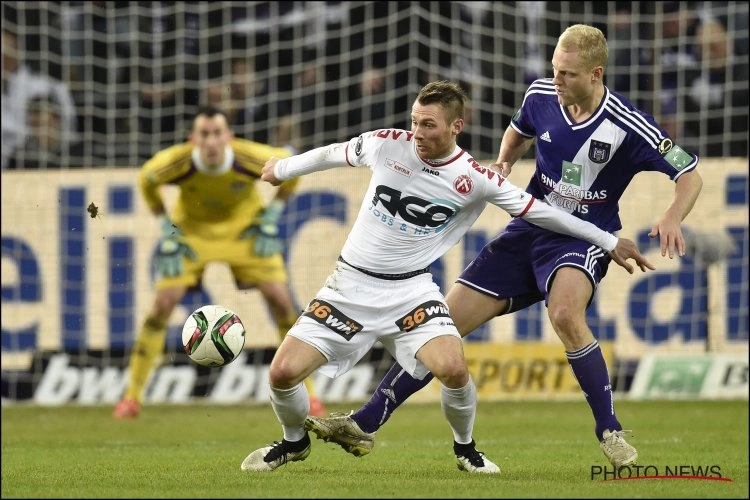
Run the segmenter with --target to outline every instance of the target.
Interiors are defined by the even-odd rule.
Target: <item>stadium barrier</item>
[[[74,402],[91,404],[116,401],[124,387],[126,354],[153,298],[153,259],[160,231],[135,188],[136,169],[92,169],[80,171],[2,172],[2,395],[5,400],[28,400],[52,404]],[[632,275],[612,265],[588,313],[592,330],[603,345],[609,344],[615,365],[636,364],[647,353],[699,356],[705,353],[748,352],[748,175],[746,159],[708,159],[701,162],[704,190],[684,225],[703,242],[729,235],[734,247],[723,259],[708,263],[692,256],[670,259],[659,256],[658,244],[646,236],[673,196],[673,183],[659,175],[637,175],[621,203],[622,235],[635,240],[658,269]],[[284,239],[293,296],[299,305],[312,298],[331,270],[357,211],[369,179],[369,172],[339,169],[305,177],[282,219],[281,234]],[[248,360],[207,372],[180,358],[180,327],[190,311],[206,303],[220,303],[236,311],[248,326],[247,355],[255,370],[255,390],[238,391],[242,398],[266,402],[262,378],[278,337],[259,293],[236,291],[227,267],[217,264],[208,267],[204,290],[188,295],[171,317],[164,368],[173,371],[170,384],[155,374],[147,399],[154,401],[178,401],[184,397],[211,395],[218,379],[248,365]],[[565,355],[548,321],[542,303],[523,311],[493,320],[467,337],[467,354],[477,377],[489,373],[490,361],[517,360],[494,368],[507,371],[506,378],[480,388],[481,397],[545,397],[569,394],[567,370],[552,370]],[[489,206],[466,237],[431,267],[437,283],[446,290],[479,249],[509,221],[507,213]],[[349,381],[321,382],[323,397],[346,400],[366,398],[391,360],[382,350],[363,362]],[[525,160],[516,166],[510,180],[522,187],[533,166]],[[532,371],[538,358],[549,364],[547,370],[521,374],[521,366]],[[512,389],[522,375],[533,383],[524,389]],[[99,209],[95,218],[86,211],[92,201]],[[195,380],[184,388],[175,380]],[[272,188],[263,184],[263,194],[270,197]],[[227,401],[237,396],[216,396],[216,400]],[[477,354],[473,342],[483,343]]]

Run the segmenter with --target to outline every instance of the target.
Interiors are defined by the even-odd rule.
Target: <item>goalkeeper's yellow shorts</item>
[[[194,236],[185,236],[184,241],[197,255],[197,260],[192,260],[183,256],[183,273],[178,276],[167,278],[162,278],[155,283],[157,289],[179,286],[185,286],[189,288],[197,287],[201,282],[203,274],[208,263],[213,262],[222,262],[228,264],[239,289],[250,288],[260,283],[271,282],[288,282],[288,275],[281,252],[268,257],[259,257],[253,252],[254,238],[244,239],[213,239],[209,240]]]

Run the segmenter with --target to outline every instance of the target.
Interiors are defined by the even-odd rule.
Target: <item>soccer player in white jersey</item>
[[[536,169],[525,191],[536,197],[545,199],[551,206],[613,233],[621,229],[617,203],[633,177],[643,171],[660,172],[675,182],[675,195],[648,235],[660,238],[661,255],[685,254],[685,242],[680,224],[693,207],[703,183],[696,169],[698,158],[678,147],[650,115],[637,110],[626,98],[603,85],[608,52],[606,39],[600,30],[583,24],[569,27],[559,38],[552,60],[553,78],[533,81],[504,135],[494,167],[508,177],[513,166],[537,139]],[[458,331],[465,336],[495,316],[512,313],[544,299],[552,326],[562,341],[570,365],[592,411],[595,421],[594,432],[604,454],[615,468],[634,463],[638,456],[636,449],[624,439],[625,433],[616,415],[609,375],[601,350],[586,322],[586,312],[598,284],[607,272],[610,256],[579,238],[553,233],[517,217],[478,254],[445,297]],[[374,445],[374,433],[401,403],[432,380],[430,375],[417,381],[395,363],[367,402],[356,412],[324,418],[309,417],[305,426],[326,441],[334,441],[356,457],[369,453]]]
[[[331,378],[348,372],[379,340],[412,377],[419,380],[431,372],[442,383],[441,404],[453,434],[458,469],[478,473],[499,473],[499,467],[477,450],[472,433],[476,409],[476,390],[463,357],[461,339],[442,294],[429,271],[429,265],[459,241],[489,201],[514,216],[561,233],[590,241],[597,248],[611,252],[612,258],[632,272],[629,257],[644,271],[652,265],[639,253],[634,242],[621,239],[563,211],[557,210],[513,185],[496,172],[481,166],[456,144],[456,136],[463,130],[466,95],[458,85],[448,82],[433,82],[422,88],[411,109],[411,131],[386,129],[368,132],[343,143],[334,144],[280,160],[267,160],[261,178],[275,185],[292,178],[333,167],[363,167],[372,170],[371,180],[357,217],[333,271],[282,342],[269,368],[271,403],[283,430],[283,440],[254,451],[240,465],[244,471],[271,471],[288,462],[306,459],[312,446],[305,425],[309,402],[302,380],[318,368]]]

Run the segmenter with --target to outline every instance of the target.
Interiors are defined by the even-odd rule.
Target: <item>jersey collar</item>
[[[202,161],[200,157],[200,151],[198,147],[194,147],[191,154],[192,160],[198,171],[204,174],[212,176],[217,176],[226,173],[230,169],[234,159],[234,154],[232,149],[228,144],[225,148],[225,155],[223,164],[217,169],[213,170],[208,168]]]

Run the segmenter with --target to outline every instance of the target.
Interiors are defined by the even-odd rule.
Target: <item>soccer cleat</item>
[[[330,417],[324,418],[309,416],[306,418],[305,425],[306,429],[315,433],[319,439],[322,439],[327,442],[333,442],[337,444],[350,454],[360,457],[370,453],[374,446],[374,433],[367,433],[361,430],[358,424],[351,417],[351,412],[348,414],[337,412],[333,412]]]
[[[132,419],[138,417],[140,413],[141,407],[140,403],[137,400],[129,398],[125,398],[118,402],[113,411],[113,417],[117,419]]]
[[[603,433],[603,439],[600,443],[601,449],[612,465],[617,468],[634,464],[638,458],[638,454],[636,449],[625,441],[624,435],[633,431],[627,430],[613,431],[605,430]]]
[[[317,417],[322,417],[327,415],[327,412],[323,403],[321,399],[317,397],[312,397],[311,395],[310,400],[310,404],[309,415]]]
[[[284,439],[280,442],[276,441],[271,445],[256,450],[246,457],[241,465],[241,471],[250,471],[265,472],[272,471],[281,466],[289,462],[305,460],[310,454],[311,450],[311,442],[307,432],[302,440],[295,442],[290,442]]]
[[[491,474],[500,473],[500,468],[492,462],[481,452],[476,450],[474,441],[468,444],[461,444],[454,442],[454,452],[456,455],[457,465],[459,470],[474,473],[480,473]]]

